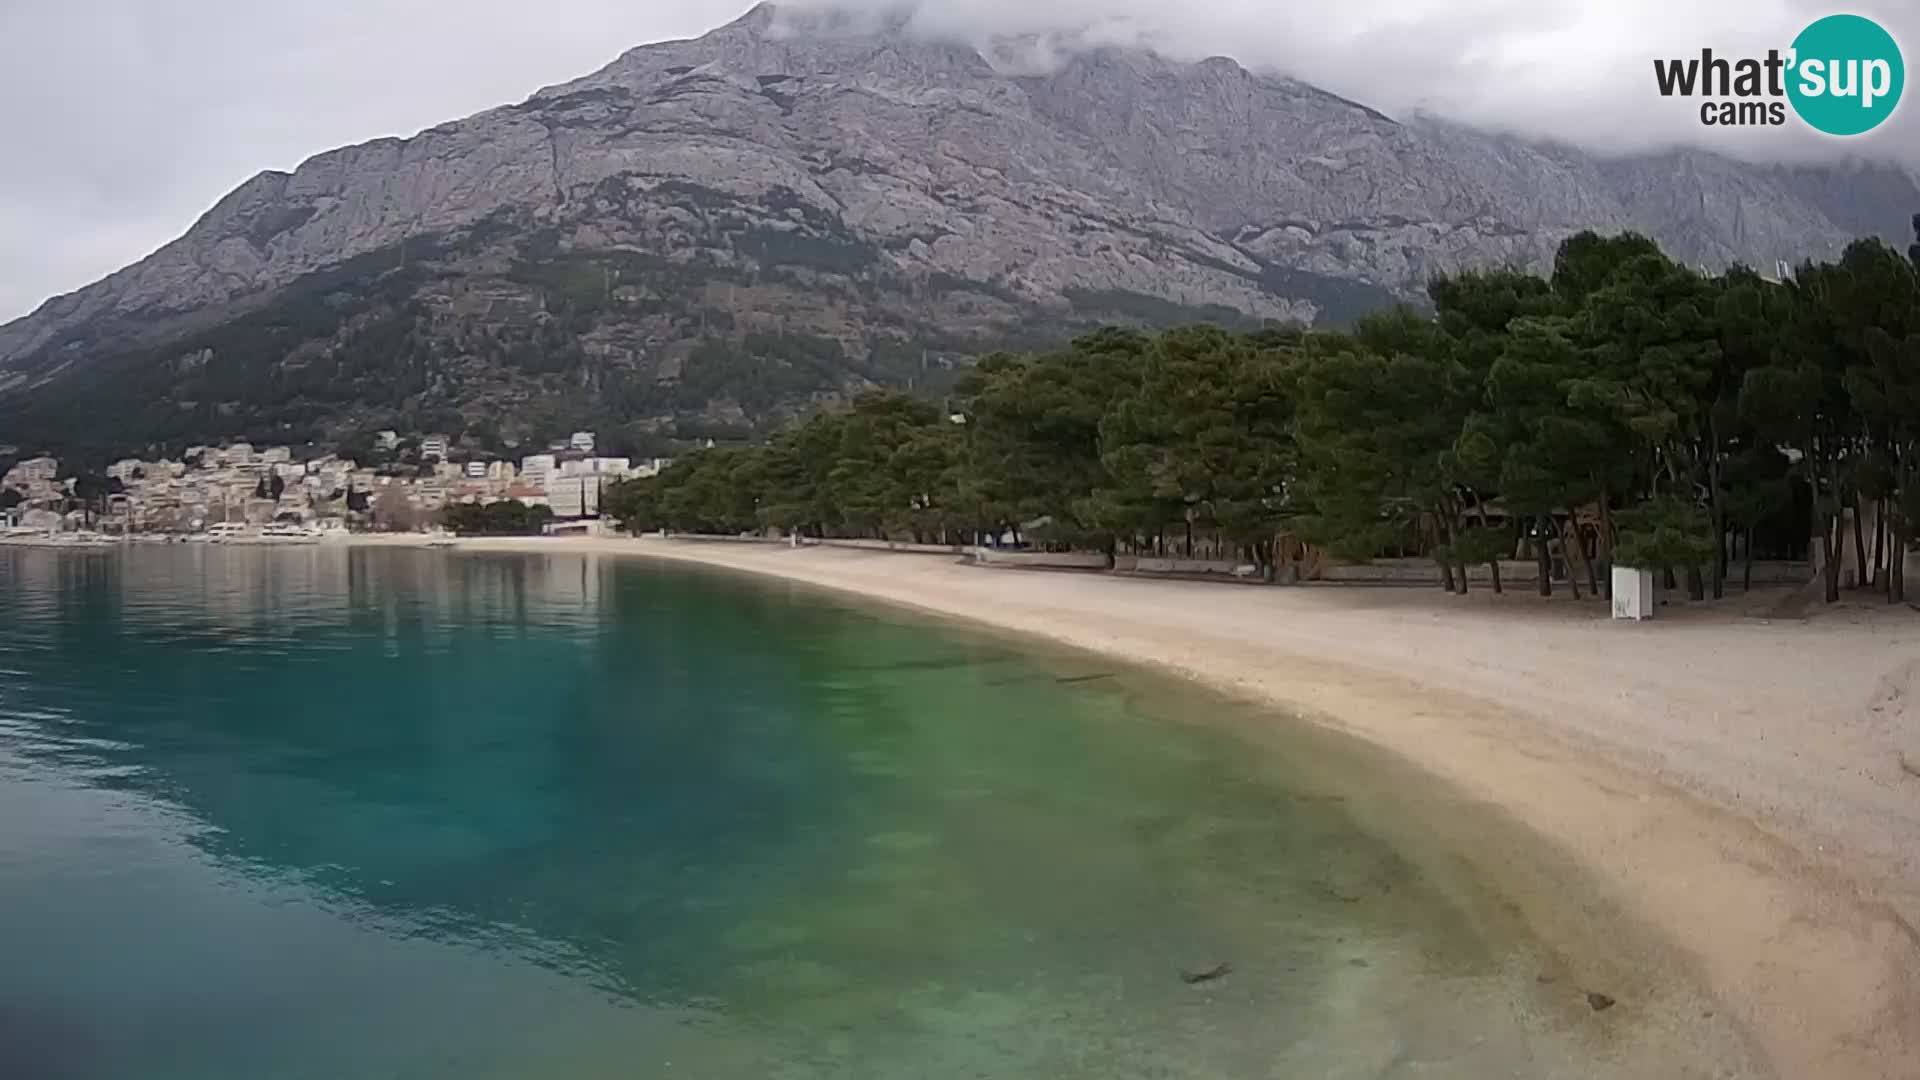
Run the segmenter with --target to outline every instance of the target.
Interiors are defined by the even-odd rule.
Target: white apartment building
[[[584,518],[598,515],[602,478],[590,475],[550,478],[546,486],[549,506],[556,518]]]
[[[592,432],[580,431],[572,434],[569,441],[569,445],[572,450],[589,455],[594,453],[596,446],[596,435]]]
[[[625,479],[631,472],[631,460],[627,458],[608,458],[588,457],[559,463],[559,475],[565,477],[596,476],[614,479]]]
[[[19,462],[7,472],[0,483],[23,490],[36,483],[49,484],[58,476],[59,467],[57,459],[50,457],[41,457]]]
[[[444,460],[448,452],[448,438],[443,435],[429,435],[421,441],[421,457],[436,457]]]
[[[520,469],[521,477],[529,483],[536,485],[544,485],[548,478],[557,472],[557,457],[551,454],[539,454],[523,458]]]
[[[481,461],[468,461],[465,466],[465,476],[469,479],[487,479],[489,475],[488,463]]]

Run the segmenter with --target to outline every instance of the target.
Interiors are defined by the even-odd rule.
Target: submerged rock
[[[1215,967],[1202,971],[1192,971],[1182,970],[1181,975],[1182,980],[1189,985],[1197,985],[1217,981],[1224,978],[1232,973],[1233,969],[1231,963],[1221,963]]]

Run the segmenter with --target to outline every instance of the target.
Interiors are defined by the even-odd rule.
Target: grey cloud
[[[696,35],[741,14],[748,0],[350,0],[298,5],[267,0],[0,0],[0,145],[7,146],[7,168],[0,170],[0,321],[116,269],[175,237],[226,191],[261,168],[291,168],[315,152],[383,135],[406,134],[586,73],[637,43]],[[1863,141],[1839,142],[1770,131],[1744,140],[1715,138],[1682,103],[1659,100],[1652,87],[1651,59],[1701,49],[1750,53],[1782,45],[1829,5],[1819,0],[1250,0],[790,0],[797,8],[832,6],[903,23],[913,32],[981,44],[1016,36],[1023,64],[1052,63],[1067,49],[1090,43],[1145,43],[1178,58],[1230,55],[1253,68],[1290,74],[1399,116],[1420,113],[1618,152],[1689,142],[1754,158],[1827,158],[1863,154],[1920,162],[1920,106],[1910,102],[1887,130]],[[1920,47],[1920,16],[1909,0],[1877,0],[1850,6],[1879,19],[1907,43],[1910,61]]]
[[[1826,160],[1848,156],[1899,158],[1920,166],[1920,107],[1909,107],[1873,137],[1846,142],[1778,130],[1730,133],[1701,127],[1694,104],[1660,99],[1654,87],[1653,59],[1694,55],[1707,46],[1724,55],[1762,55],[1770,47],[1784,49],[1806,24],[1832,10],[1827,0],[1343,0],[1285,4],[1263,0],[1048,0],[789,0],[788,9],[862,10],[923,34],[983,45],[998,35],[1035,35],[1027,57],[1057,55],[1076,42],[1145,44],[1186,60],[1225,54],[1254,69],[1288,74],[1401,117],[1425,114],[1534,137],[1571,141],[1598,151],[1629,152],[1690,144],[1753,159]],[[1914,50],[1920,49],[1920,16],[1910,0],[1878,0],[1850,7],[1878,19]]]

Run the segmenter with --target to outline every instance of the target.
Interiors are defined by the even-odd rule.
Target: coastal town
[[[363,460],[324,449],[257,445],[244,441],[188,447],[179,457],[124,458],[97,475],[65,468],[57,457],[41,456],[19,461],[0,475],[0,537],[21,541],[156,536],[309,540],[361,531],[412,532],[439,527],[450,508],[513,503],[540,510],[551,531],[587,531],[598,525],[602,492],[616,482],[659,475],[672,461],[599,455],[594,432],[581,431],[516,460],[466,452],[442,434],[407,438],[395,431],[381,431]]]

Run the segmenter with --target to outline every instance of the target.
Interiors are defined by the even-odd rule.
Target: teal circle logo
[[[1904,88],[1904,61],[1893,37],[1875,21],[1856,15],[1844,14],[1825,17],[1809,25],[1794,41],[1788,95],[1795,110],[1808,125],[1831,136],[1855,136],[1875,129],[1895,112]]]

